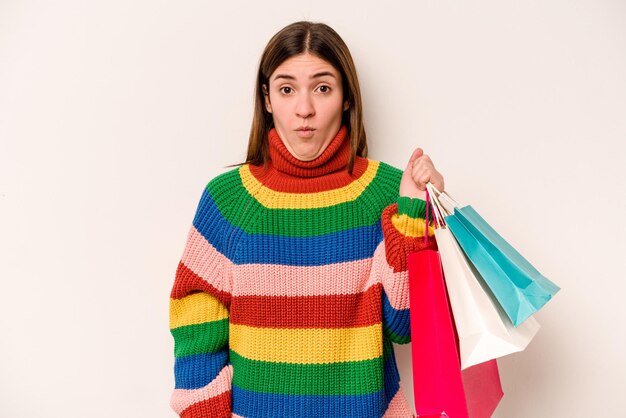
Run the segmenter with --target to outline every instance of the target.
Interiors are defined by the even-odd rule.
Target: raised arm
[[[436,249],[432,219],[427,230],[425,220],[426,211],[425,194],[426,182],[432,182],[442,191],[444,187],[443,176],[435,169],[433,163],[421,148],[417,148],[410,157],[401,179],[399,189],[399,197],[397,203],[388,206],[383,212],[381,221],[383,230],[384,240],[375,252],[373,266],[383,285],[383,329],[393,342],[403,344],[410,342],[409,297],[407,259],[409,253],[427,248]],[[429,237],[427,245],[423,237],[427,232]]]

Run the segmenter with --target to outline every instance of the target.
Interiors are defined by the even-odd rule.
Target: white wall
[[[0,312],[0,417],[172,417],[168,404],[173,382],[173,341],[168,330],[168,295],[200,192],[208,179],[244,158],[251,118],[254,77],[260,55],[270,36],[288,23],[305,18],[334,26],[352,50],[362,85],[371,157],[402,167],[415,145],[424,147],[446,179],[447,188],[457,199],[472,204],[504,236],[563,290],[537,316],[543,328],[527,350],[500,361],[505,397],[495,414],[497,418],[599,416],[621,416],[625,389],[624,332],[625,213],[626,67],[626,3],[617,0],[420,2],[328,1],[221,2],[85,1],[1,1],[0,6],[0,273],[2,287]],[[396,347],[409,397],[411,393],[409,345]]]

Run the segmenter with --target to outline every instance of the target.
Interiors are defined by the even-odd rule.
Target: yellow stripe
[[[392,223],[398,231],[406,236],[413,237],[423,237],[425,233],[425,218],[412,218],[405,214],[400,215],[394,214],[391,219]],[[429,236],[434,236],[434,228],[431,221],[429,223]]]
[[[199,324],[207,322],[220,320],[229,317],[227,308],[214,296],[208,293],[200,292],[202,293],[195,293],[180,299],[170,299],[170,329],[188,325]]]
[[[262,328],[234,324],[230,324],[230,347],[239,354],[249,359],[264,361],[306,364],[313,364],[356,361],[378,358],[382,355],[382,323],[369,326],[352,328],[324,329],[315,328],[307,329],[284,329]]]
[[[306,209],[327,207],[354,200],[365,190],[372,181],[376,175],[380,162],[372,160],[368,160],[368,167],[360,178],[343,187],[336,189],[321,192],[311,193],[291,193],[275,191],[265,186],[254,177],[251,172],[248,164],[242,166],[239,172],[243,184],[249,193],[254,196],[264,207],[275,209]]]

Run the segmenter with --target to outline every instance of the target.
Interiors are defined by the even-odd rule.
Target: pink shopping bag
[[[449,306],[438,253],[432,250],[424,250],[408,254],[409,287],[414,393],[416,411],[419,418],[433,417],[468,418],[490,418],[503,396],[498,367],[495,359],[475,365],[461,371],[453,318]]]
[[[412,355],[415,405],[417,416],[421,418],[429,416],[436,417],[469,418],[453,326],[438,252],[430,249],[426,249],[408,254],[408,262]]]
[[[417,417],[490,418],[503,396],[497,363],[495,359],[478,364],[461,371],[459,352],[459,341],[446,289],[439,253],[433,250],[424,250],[408,254],[408,265],[414,393]],[[427,192],[426,226],[428,224],[430,200]],[[424,238],[428,243],[428,234]]]
[[[470,418],[490,418],[501,400],[503,395],[497,362],[493,359],[470,367],[462,371],[462,378],[464,386],[468,410]]]

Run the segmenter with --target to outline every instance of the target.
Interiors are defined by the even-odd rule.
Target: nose
[[[300,96],[296,105],[296,112],[297,116],[305,119],[314,115],[315,113],[314,105],[310,95],[305,93]]]

